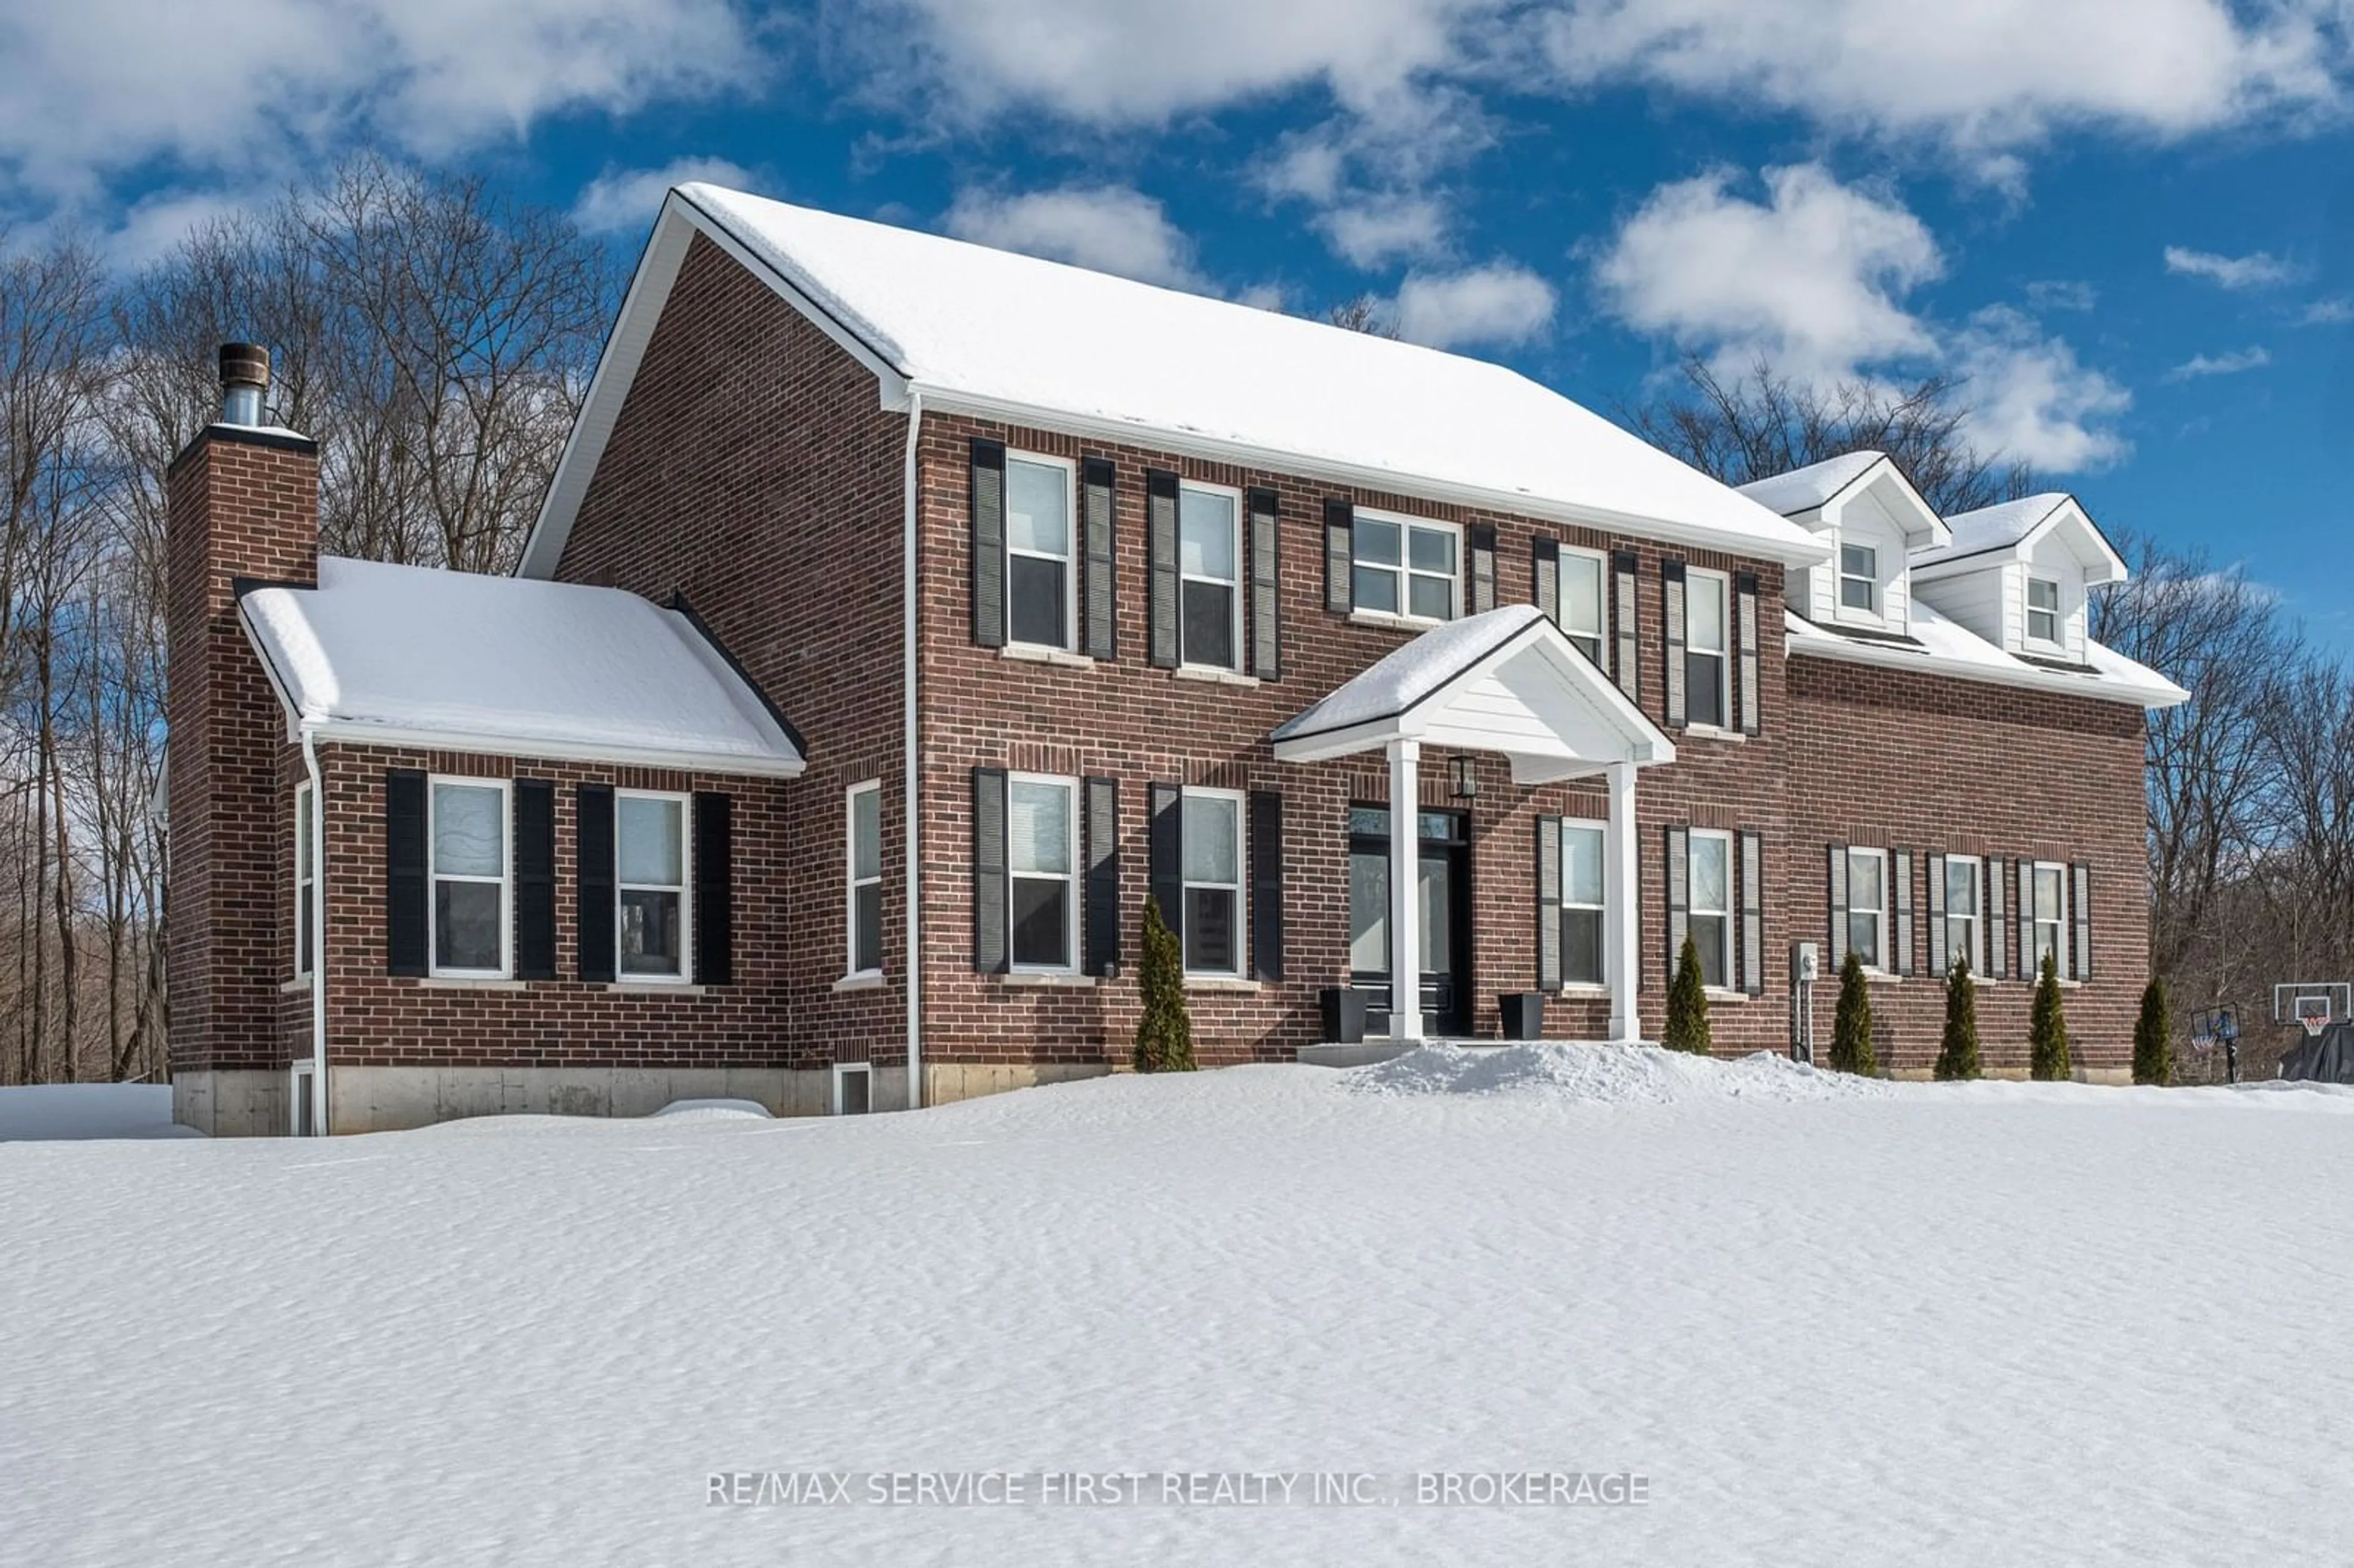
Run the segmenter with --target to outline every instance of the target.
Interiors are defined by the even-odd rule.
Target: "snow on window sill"
[[[1097,984],[1097,977],[1070,971],[1011,971],[994,977],[1002,984],[1020,986],[1077,988],[1092,988]]]
[[[1257,677],[1218,667],[1185,664],[1172,670],[1172,678],[1177,679],[1254,688],[1261,683]]]
[[[1093,657],[1064,649],[1021,643],[1007,643],[999,650],[1002,658],[1027,662],[1053,664],[1069,668],[1092,669],[1097,662]]]
[[[650,997],[656,996],[699,997],[706,995],[706,989],[700,985],[654,980],[608,982],[603,989],[610,993]]]
[[[1419,632],[1447,622],[1437,619],[1363,609],[1352,609],[1347,619],[1352,623]]]
[[[1230,975],[1188,975],[1183,979],[1186,990],[1217,992],[1251,993],[1261,990],[1261,981]]]
[[[525,990],[526,982],[510,978],[492,977],[430,976],[419,979],[416,983],[420,989],[458,990],[517,991]]]
[[[837,980],[832,986],[832,991],[837,993],[845,992],[880,990],[885,986],[885,977],[878,972],[848,975]]]

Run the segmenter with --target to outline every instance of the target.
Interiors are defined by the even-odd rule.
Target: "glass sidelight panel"
[[[1386,973],[1390,967],[1389,906],[1389,863],[1385,852],[1352,851],[1350,872],[1351,958],[1352,970],[1361,973]]]
[[[1419,971],[1424,974],[1451,974],[1454,967],[1452,873],[1452,859],[1424,856],[1418,863],[1420,945],[1422,957]]]

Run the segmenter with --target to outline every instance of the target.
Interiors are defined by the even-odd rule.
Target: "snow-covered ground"
[[[15,1142],[0,1150],[0,1560],[35,1563],[2090,1563],[2345,1562],[2354,1525],[2345,1460],[2353,1429],[2354,1092],[1854,1085],[1791,1067],[1543,1048],[1420,1057],[1351,1075],[1278,1066],[1062,1086],[910,1116],[780,1122],[721,1105],[638,1123],[514,1118],[332,1141]],[[1071,1471],[1167,1472],[1471,1472],[1633,1473],[1649,1500],[1626,1507],[1094,1505],[713,1505],[715,1472],[880,1473]]]

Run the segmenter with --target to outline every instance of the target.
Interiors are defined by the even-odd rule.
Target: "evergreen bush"
[[[1711,1053],[1712,1041],[1709,1007],[1695,943],[1688,933],[1681,948],[1669,999],[1667,1022],[1661,1043],[1665,1048],[1705,1055]]]
[[[1188,1010],[1183,988],[1182,954],[1178,938],[1163,919],[1156,900],[1146,899],[1140,972],[1141,1009],[1135,1042],[1134,1065],[1139,1073],[1189,1072],[1196,1069]]]
[[[1870,999],[1861,960],[1851,948],[1842,962],[1829,1064],[1832,1070],[1871,1076],[1879,1075],[1872,1040],[1872,1022]]]
[[[2137,1084],[2168,1085],[2172,1075],[2171,1029],[2170,1009],[2162,978],[2153,976],[2145,990],[2134,1034],[2133,1078]]]
[[[1975,984],[1967,958],[1956,958],[1946,982],[1946,993],[1945,1022],[1940,1054],[1935,1065],[1934,1076],[1942,1081],[1975,1080],[1981,1076],[1980,1053],[1975,1014]]]
[[[2031,1075],[2038,1081],[2062,1081],[2072,1077],[2072,1064],[2062,1007],[2062,1000],[2053,956],[2048,954],[2043,958],[2031,1017]]]

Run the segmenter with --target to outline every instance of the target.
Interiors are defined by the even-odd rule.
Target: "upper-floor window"
[[[1008,455],[1005,467],[1005,523],[1007,632],[1012,642],[1067,650],[1074,644],[1076,596],[1073,589],[1072,468],[1055,460]]]
[[[1685,653],[1686,719],[1691,725],[1724,726],[1728,717],[1728,581],[1722,574],[1695,568],[1687,571],[1685,588]]]
[[[1238,668],[1240,606],[1239,562],[1241,558],[1238,498],[1233,492],[1186,484],[1180,492],[1181,662],[1227,671]]]
[[[1945,861],[1945,910],[1946,950],[1949,965],[1967,959],[1974,970],[1983,967],[1979,940],[1982,863],[1975,857],[1949,856]]]
[[[509,863],[507,841],[508,786],[504,780],[435,779],[430,785],[429,810],[430,951],[434,974],[467,977],[503,977],[507,971]]]
[[[1242,796],[1233,791],[1186,789],[1182,803],[1183,962],[1188,974],[1233,977],[1240,975],[1243,852]]]
[[[2068,978],[2070,969],[2065,937],[2067,927],[2067,869],[2062,864],[2038,862],[2032,865],[2030,890],[2032,906],[2025,913],[2031,923],[2032,959],[2039,974],[2044,959],[2051,959],[2060,978]]]
[[[1077,903],[1074,885],[1076,857],[1075,781],[1071,779],[1013,774],[1007,785],[1007,863],[1010,907],[1010,961],[1015,970],[1066,972],[1073,968]]]
[[[1842,543],[1840,549],[1839,601],[1840,609],[1872,614],[1879,613],[1878,552],[1873,546]]]
[[[679,980],[685,978],[686,925],[689,918],[685,842],[686,797],[667,793],[616,791],[618,973],[623,980]]]
[[[882,962],[880,782],[870,781],[851,788],[846,796],[847,974],[854,976],[880,974]]]
[[[314,907],[316,878],[313,859],[313,822],[314,797],[311,784],[304,782],[296,787],[294,866],[295,870],[295,977],[308,977],[313,969]]]
[[[1689,837],[1687,901],[1690,935],[1697,951],[1703,984],[1713,989],[1730,985],[1732,928],[1732,837],[1728,832],[1693,829]]]
[[[2060,616],[2061,596],[2060,585],[2056,579],[2031,577],[2027,580],[2027,635],[2030,640],[2057,645],[2060,641]]]
[[[1601,554],[1562,546],[1558,556],[1560,626],[1570,640],[1598,664],[1602,662],[1605,621],[1605,560]]]
[[[1890,969],[1885,933],[1887,919],[1887,856],[1882,849],[1850,847],[1848,851],[1847,907],[1848,946],[1867,969]]]
[[[1434,620],[1453,620],[1459,602],[1459,535],[1451,525],[1382,517],[1361,510],[1356,514],[1353,528],[1353,602],[1356,609]]]
[[[1602,985],[1605,976],[1605,935],[1604,824],[1567,819],[1562,823],[1562,889],[1561,919],[1564,981],[1568,984]]]

